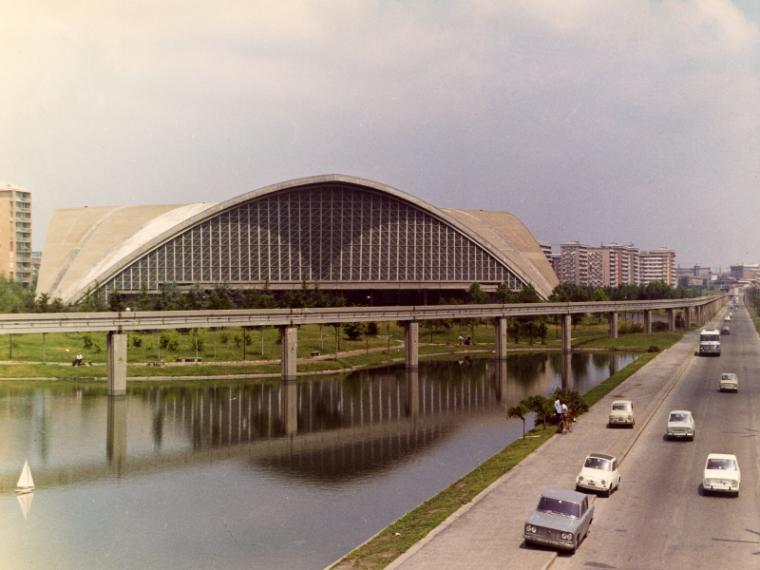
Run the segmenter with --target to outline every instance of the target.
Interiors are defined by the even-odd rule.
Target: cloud
[[[40,249],[47,221],[54,208],[85,204],[199,201],[224,198],[282,179],[337,170],[388,182],[440,206],[480,207],[509,210],[520,216],[540,239],[633,242],[645,247],[664,244],[676,248],[683,262],[722,263],[741,231],[760,242],[745,205],[753,203],[760,167],[759,26],[727,0],[632,2],[626,0],[423,2],[348,1],[224,2],[53,2],[0,0],[4,89],[0,91],[0,130],[0,176],[33,190],[35,202],[35,247]],[[686,225],[712,216],[716,191],[732,197],[720,205],[741,224],[712,244],[698,245]]]

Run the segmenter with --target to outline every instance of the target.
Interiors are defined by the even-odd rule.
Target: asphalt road
[[[697,357],[682,379],[665,399],[621,466],[622,479],[620,489],[610,499],[600,498],[595,501],[596,511],[590,534],[574,556],[560,556],[553,561],[552,568],[643,569],[760,568],[760,340],[744,307],[734,310],[730,336],[722,336],[722,356],[718,358]],[[737,456],[742,474],[740,496],[705,496],[701,489],[701,479],[707,453],[731,453]],[[667,414],[670,409],[691,409],[696,419],[696,441],[666,441],[664,435]],[[735,372],[739,379],[739,393],[719,393],[718,380],[721,372]]]

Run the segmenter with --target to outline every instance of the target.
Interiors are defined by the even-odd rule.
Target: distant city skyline
[[[721,266],[760,261],[760,188],[760,3],[747,0],[632,1],[628,0],[504,1],[390,3],[283,1],[188,5],[178,1],[85,4],[1,1],[4,45],[0,58],[6,79],[0,94],[0,179],[34,193],[33,248],[41,251],[53,209],[89,206],[216,202],[280,181],[332,172],[363,177],[393,186],[439,207],[511,211],[540,239],[555,244],[572,239],[594,244],[625,240],[651,249],[664,245],[677,251],[679,265]]]

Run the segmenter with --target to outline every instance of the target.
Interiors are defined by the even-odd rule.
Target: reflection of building
[[[32,280],[31,250],[32,238],[32,230],[31,193],[11,185],[7,184],[0,186],[0,272],[10,280],[29,285]]]
[[[124,294],[157,293],[168,283],[189,289],[196,284],[209,290],[223,283],[233,289],[301,290],[305,283],[318,285],[321,291],[465,292],[476,281],[488,292],[504,282],[515,291],[530,283],[542,297],[548,297],[558,281],[540,246],[525,225],[510,213],[476,210],[440,209],[384,184],[341,175],[327,175],[280,183],[217,203],[56,210],[48,230],[36,291],[69,302],[80,301],[89,290],[105,295],[114,290]]]

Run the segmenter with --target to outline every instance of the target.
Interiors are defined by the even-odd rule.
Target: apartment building
[[[662,281],[676,286],[675,271],[675,251],[663,248],[651,251],[640,251],[631,244],[625,245],[616,243],[604,244],[598,247],[590,246],[575,241],[561,244],[558,275],[560,282],[597,287],[616,287],[629,284],[647,284],[653,281]]]
[[[0,273],[8,279],[29,285],[32,279],[32,266],[31,262],[32,246],[32,200],[30,192],[9,184],[1,184],[0,189]]]

